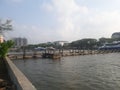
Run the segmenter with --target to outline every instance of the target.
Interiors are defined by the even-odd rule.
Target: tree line
[[[62,46],[60,45],[56,45],[53,43],[44,43],[33,45],[28,45],[28,48],[43,47],[53,47],[57,49],[99,49],[97,48],[105,44],[106,43],[111,43],[115,41],[120,41],[120,38],[115,39],[111,38],[105,38],[103,37],[98,39],[92,38],[86,38],[74,41],[73,41],[70,43],[66,44]]]

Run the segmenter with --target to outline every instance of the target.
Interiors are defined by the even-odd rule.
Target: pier
[[[103,54],[112,53],[119,53],[120,52],[119,48],[118,50],[114,49],[116,50],[84,50],[72,49],[66,50],[60,49],[62,50],[53,50],[39,51],[33,52],[35,51],[31,52],[24,52],[26,53],[19,52],[9,53],[8,56],[10,59],[23,59],[36,58],[36,59],[39,58],[45,58],[56,59],[60,59],[61,57],[72,56],[87,55]]]
[[[44,53],[43,55],[42,53],[42,58],[46,58],[55,59],[60,59],[61,57],[61,55],[59,54],[52,53],[54,54],[48,53]]]

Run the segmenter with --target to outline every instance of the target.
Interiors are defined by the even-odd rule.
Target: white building
[[[66,41],[56,41],[53,43],[57,46],[60,46],[58,45],[62,46],[66,45],[70,42]]]
[[[26,46],[28,43],[26,38],[13,38],[13,40],[15,44],[14,43],[15,47],[17,47]]]

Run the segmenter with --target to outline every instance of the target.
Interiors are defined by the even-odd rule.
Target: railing
[[[32,84],[20,70],[14,65],[10,59],[6,57],[6,64],[8,71],[9,77],[10,75],[11,80],[16,86],[17,90],[37,90]]]

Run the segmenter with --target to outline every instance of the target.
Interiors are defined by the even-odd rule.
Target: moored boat
[[[112,43],[107,43],[97,49],[101,50],[120,50],[120,42],[114,42]]]

